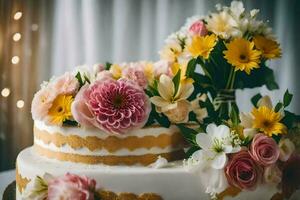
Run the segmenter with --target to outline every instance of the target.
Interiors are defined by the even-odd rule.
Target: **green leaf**
[[[89,79],[85,74],[84,77],[84,83],[88,82],[90,84],[91,83]]]
[[[63,125],[70,126],[78,126],[78,123],[76,121],[72,120],[65,120],[63,123]]]
[[[187,74],[185,74],[187,78],[190,78],[195,71],[196,66],[197,62],[197,59],[194,58],[192,59],[188,62],[186,73]]]
[[[190,147],[186,153],[186,157],[187,159],[191,157],[193,154],[195,152],[201,149],[199,146],[192,146],[191,149]]]
[[[278,102],[275,107],[275,110],[273,111],[277,112],[281,110],[280,109],[283,107],[283,103],[279,102]]]
[[[257,94],[251,98],[251,101],[254,106],[257,107],[258,100],[259,101],[262,97],[263,96],[259,93]]]
[[[178,71],[175,76],[174,76],[172,80],[173,82],[175,87],[175,91],[174,95],[175,97],[177,93],[179,88],[181,76],[181,70],[178,70]]]
[[[187,141],[191,143],[192,144],[196,144],[196,135],[199,133],[193,129],[187,127],[183,124],[176,124],[176,126],[180,129],[181,133]]]
[[[282,123],[286,125],[288,129],[290,129],[294,127],[296,123],[299,123],[300,121],[300,116],[297,116],[297,115],[293,113],[288,111],[284,111],[284,117],[281,121]]]
[[[79,84],[81,88],[84,84],[84,83],[81,76],[80,72],[78,72],[75,77],[76,77],[79,83]]]
[[[237,71],[236,76],[235,87],[236,89],[253,88],[260,87],[264,85],[270,90],[278,89],[279,87],[275,80],[275,76],[274,75],[273,70],[267,67],[263,64],[261,64],[261,66],[259,68],[255,69],[252,70],[250,75],[246,74],[245,72]]]
[[[112,65],[112,63],[106,62],[105,65],[105,70],[110,70],[110,69]]]
[[[289,92],[287,89],[284,95],[283,104],[284,108],[285,107],[289,106],[292,100],[293,96],[290,92],[289,94]]]
[[[237,103],[233,103],[232,102],[231,107],[230,117],[233,124],[234,125],[238,125],[240,121],[239,118],[239,110],[236,104]]]

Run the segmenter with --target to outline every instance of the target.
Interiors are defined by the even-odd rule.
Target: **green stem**
[[[233,89],[236,75],[236,71],[234,71],[232,77],[230,88],[231,89]]]
[[[229,89],[229,88],[231,85],[231,81],[234,71],[233,67],[230,72],[229,76],[225,89]]]
[[[199,60],[197,60],[199,63],[206,76],[207,76],[212,80],[213,80],[212,77],[206,69],[205,66],[205,64],[201,58],[196,58]]]

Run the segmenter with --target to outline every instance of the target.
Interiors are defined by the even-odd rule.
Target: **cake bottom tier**
[[[89,177],[95,179],[98,187],[100,187],[109,194],[119,198],[112,198],[112,200],[118,199],[119,200],[154,200],[158,199],[169,200],[205,200],[211,198],[205,193],[200,181],[201,177],[187,170],[182,166],[182,162],[178,162],[172,163],[170,167],[157,169],[149,167],[131,166],[115,166],[93,165],[81,164],[68,162],[64,162],[46,158],[37,155],[32,147],[22,150],[17,159],[17,173],[16,177],[17,183],[17,200],[22,200],[22,194],[26,188],[27,184],[37,176],[42,176],[46,173],[56,176],[64,175],[68,172]],[[275,188],[265,187],[259,187],[255,192],[245,192],[225,194],[219,199],[252,199],[256,198],[263,199],[271,199],[273,195],[277,192]],[[295,198],[300,199],[299,196]]]

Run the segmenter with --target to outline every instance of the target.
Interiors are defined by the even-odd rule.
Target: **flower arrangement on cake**
[[[300,185],[298,168],[300,167],[299,142],[299,116],[287,110],[293,95],[286,91],[282,100],[276,104],[272,103],[270,97],[257,94],[251,100],[253,108],[249,113],[240,111],[235,101],[235,90],[265,86],[270,90],[278,89],[273,72],[267,65],[268,61],[282,56],[280,46],[266,22],[257,19],[259,10],[245,11],[242,2],[233,1],[229,7],[217,5],[217,11],[203,17],[191,17],[179,31],[170,35],[160,53],[161,60],[157,62],[109,63],[96,65],[92,68],[80,67],[42,84],[41,89],[35,94],[32,104],[32,116],[35,121],[41,121],[47,125],[62,127],[79,127],[99,129],[109,135],[125,135],[129,132],[154,125],[165,127],[176,126],[186,140],[186,158],[183,163],[187,170],[197,171],[207,193],[216,198],[230,187],[239,192],[243,190],[254,190],[261,184],[269,184],[278,188],[282,197],[289,198]],[[29,190],[28,197],[41,194],[41,198],[56,199],[62,195],[72,191],[66,199],[94,199],[95,181],[67,173],[64,177],[54,178],[47,182],[45,178],[37,177],[34,189]],[[73,194],[79,195],[81,198],[73,198]]]

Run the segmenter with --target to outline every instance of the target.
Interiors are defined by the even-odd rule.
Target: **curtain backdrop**
[[[36,1],[22,0],[8,1],[0,0],[0,69],[1,75],[0,88],[10,88],[11,93],[7,98],[0,96],[0,141],[0,170],[14,167],[14,161],[18,152],[23,148],[32,144],[32,120],[30,114],[30,104],[34,93],[42,81],[71,69],[78,65],[99,63],[108,61],[115,62],[145,60],[158,61],[158,50],[162,47],[164,40],[168,35],[177,30],[184,24],[186,18],[195,14],[204,15],[214,9],[214,5],[218,3],[225,3],[229,5],[231,1],[197,0],[87,0],[82,1],[70,0],[49,1],[45,0]],[[300,68],[297,61],[300,50],[299,22],[300,16],[300,1],[294,0],[249,0],[244,2],[247,9],[258,8],[262,11],[260,15],[262,19],[268,19],[281,44],[283,52],[282,58],[269,63],[274,72],[281,89],[276,91],[269,92],[264,88],[238,91],[238,103],[245,112],[250,109],[250,98],[258,92],[271,95],[274,101],[279,100],[287,88],[294,94],[294,100],[289,109],[300,114]],[[22,38],[19,43],[13,42],[11,38],[14,32],[22,32]],[[20,56],[20,62],[16,65],[11,64],[11,59],[16,53]],[[23,14],[21,19],[17,21],[13,19],[13,14],[20,10]],[[21,99],[25,101],[24,108],[16,109],[16,102]]]

